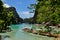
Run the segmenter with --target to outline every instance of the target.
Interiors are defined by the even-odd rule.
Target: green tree
[[[33,18],[33,21],[35,21],[35,23],[49,22],[52,24],[50,25],[56,25],[60,23],[60,15],[59,17],[60,13],[60,0],[37,0],[38,3],[36,4],[35,9],[35,14]]]
[[[3,10],[3,2],[0,0],[0,12],[4,11]]]
[[[12,12],[8,10],[6,9],[8,8],[3,7],[3,2],[0,0],[0,29],[6,29],[7,27],[8,26],[12,24],[12,21],[11,20],[13,16],[13,12]]]

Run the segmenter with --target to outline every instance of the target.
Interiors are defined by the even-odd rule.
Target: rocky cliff
[[[10,7],[6,9],[14,13],[12,14],[15,15],[11,18],[13,18],[13,24],[18,23],[22,23],[23,21],[23,19],[19,17],[18,12],[17,14],[16,8],[12,7]]]

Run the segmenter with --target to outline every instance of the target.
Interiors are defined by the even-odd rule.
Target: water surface
[[[21,31],[23,27],[27,26],[28,27],[34,26],[35,25],[27,24],[24,23],[22,24],[11,25],[11,29],[14,30],[5,34],[5,35],[9,35],[11,37],[7,37],[2,40],[54,40],[54,38],[45,36],[40,35],[36,35],[29,33],[28,33]]]

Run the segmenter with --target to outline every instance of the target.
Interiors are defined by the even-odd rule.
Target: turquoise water
[[[11,37],[7,38],[9,37],[5,38],[3,39],[5,40],[54,40],[54,38],[45,36],[40,35],[36,35],[29,33],[24,32],[23,33],[22,28],[26,26],[29,27],[31,27],[31,24],[23,24],[25,23],[21,24],[11,25],[11,29],[14,30],[5,34],[5,35],[9,35]],[[32,24],[32,26],[33,26],[33,25]]]

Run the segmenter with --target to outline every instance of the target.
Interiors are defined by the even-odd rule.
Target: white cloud
[[[27,11],[23,12],[21,13],[27,15],[31,14]]]
[[[20,12],[19,16],[20,14],[20,17],[24,18],[28,18],[33,17],[34,13],[29,13],[29,11],[22,11],[24,12]]]
[[[9,8],[11,6],[7,4],[2,5],[7,8]]]

